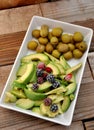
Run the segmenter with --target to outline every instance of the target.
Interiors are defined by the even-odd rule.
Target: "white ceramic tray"
[[[14,64],[12,69],[5,86],[0,99],[0,106],[4,107],[5,108],[13,110],[30,115],[43,119],[53,122],[63,125],[69,126],[71,124],[73,116],[74,110],[76,103],[79,90],[83,73],[84,70],[87,57],[93,33],[92,29],[76,25],[64,22],[59,21],[46,18],[37,16],[33,16],[33,17],[28,28],[27,32],[23,41],[20,49]],[[11,89],[11,85],[13,81],[16,77],[16,72],[20,64],[20,59],[24,56],[28,54],[33,53],[27,49],[27,44],[32,38],[31,33],[33,29],[38,28],[43,24],[46,24],[50,27],[48,28],[58,27],[62,27],[64,31],[64,32],[72,34],[77,31],[79,31],[84,35],[84,39],[86,42],[88,47],[86,52],[84,54],[82,58],[78,60],[73,59],[69,61],[69,64],[72,66],[80,62],[82,62],[82,66],[80,70],[78,72],[76,76],[77,85],[77,89],[75,93],[75,95],[76,95],[74,100],[71,104],[70,107],[67,112],[54,118],[52,118],[41,116],[35,113],[30,110],[25,110],[17,107],[13,104],[9,103],[5,103],[4,100],[5,96],[5,92]]]

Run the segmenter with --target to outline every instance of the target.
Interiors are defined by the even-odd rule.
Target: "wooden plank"
[[[14,8],[6,10],[4,10],[0,11],[0,35],[3,34],[18,32],[22,31],[27,30],[27,28],[29,24],[32,17],[32,16],[37,15],[41,16],[42,15],[41,12],[39,4],[35,5],[32,5],[18,8]]]
[[[93,20],[94,16],[93,14],[94,12],[94,4],[93,0],[78,0],[80,1],[76,0],[75,1],[73,0],[67,0],[69,1],[63,0],[59,0],[61,1],[58,1],[50,3],[42,3],[40,4],[42,11],[43,16],[51,18],[56,19],[63,21],[70,22],[78,21],[82,21],[92,18]]]
[[[85,84],[93,81],[92,73],[91,72],[88,62],[86,62],[86,63],[83,76],[82,79],[81,83],[82,81],[82,84]]]
[[[42,129],[45,130],[63,130],[61,129],[66,130],[84,130],[83,125],[81,121],[75,122],[72,123],[71,126],[67,127],[60,125],[50,122],[40,119],[30,116],[24,114],[18,113],[14,111],[11,111],[6,109],[0,108],[0,114],[1,112],[3,113],[0,117],[1,121],[0,119],[0,130],[11,130],[9,129],[15,130],[16,127],[16,130],[32,130],[30,129],[34,130],[38,130],[36,129],[40,130]],[[12,118],[9,117],[12,115]],[[37,122],[37,126],[36,124]]]
[[[94,130],[94,120],[86,122],[85,121],[85,126],[86,130]]]
[[[74,114],[74,116],[73,120],[76,120],[74,121],[78,120],[82,120],[92,118],[94,117],[94,81],[93,81],[89,83],[85,83],[81,85],[79,93],[77,102],[76,107]]]
[[[94,52],[90,53],[89,53],[88,57],[89,63],[93,77],[94,80]]]
[[[0,66],[7,64],[12,64],[13,63],[18,52],[23,39],[25,34],[24,30],[23,32],[19,32],[5,35],[0,36]]]

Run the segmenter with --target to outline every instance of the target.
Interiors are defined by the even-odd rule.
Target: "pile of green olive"
[[[84,37],[82,33],[80,32],[74,32],[74,34],[72,34],[64,33],[62,28],[61,27],[57,27],[50,29],[49,29],[48,25],[42,25],[40,29],[34,29],[32,32],[32,36],[36,39],[29,41],[27,45],[28,49],[33,50],[37,51],[35,52],[39,52],[41,53],[45,51],[55,57],[58,58],[62,55],[63,55],[66,60],[70,60],[68,59],[74,58],[78,59],[82,57],[87,48],[87,45],[85,41],[84,42]]]

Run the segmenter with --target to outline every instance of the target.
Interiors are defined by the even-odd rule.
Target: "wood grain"
[[[12,64],[14,61],[16,57],[22,42],[25,34],[25,32],[17,32],[19,33],[14,33],[0,36],[0,66],[7,64]]]
[[[42,15],[41,12],[40,7],[37,3],[37,5],[25,6],[27,7],[14,8],[6,10],[1,10],[0,13],[0,36],[1,34],[5,34],[17,32],[23,31],[28,29],[27,28],[29,24],[32,17],[32,16],[37,15],[41,16]]]
[[[93,52],[89,54],[88,57],[90,67],[93,77],[94,80],[94,52]]]
[[[86,122],[85,121],[85,126],[86,130],[94,130],[94,120]]]

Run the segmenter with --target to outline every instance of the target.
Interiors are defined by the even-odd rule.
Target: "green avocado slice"
[[[34,53],[36,54],[31,54],[23,57],[21,60],[21,62],[26,62],[24,63],[32,61],[34,60],[34,61],[38,60],[44,62],[44,63],[48,63],[49,61],[49,60],[48,56],[42,53]]]
[[[27,68],[25,73],[23,74],[25,75],[23,75],[19,78],[16,80],[15,81],[21,84],[25,84],[29,82],[33,74],[34,66],[33,62],[31,62],[27,64]]]
[[[36,101],[37,100],[41,100],[47,97],[46,94],[42,93],[38,93],[31,90],[25,89],[24,90],[26,97],[32,100]]]
[[[16,102],[16,106],[21,107],[19,108],[27,109],[25,110],[32,108],[34,105],[34,101],[33,101],[29,99],[18,99]]]
[[[74,82],[70,84],[66,87],[67,91],[66,90],[65,95],[68,95],[72,93],[76,90],[76,83]]]
[[[61,107],[63,112],[66,112],[69,107],[71,102],[70,103],[70,99],[69,96],[65,96],[64,99],[63,103]]]

